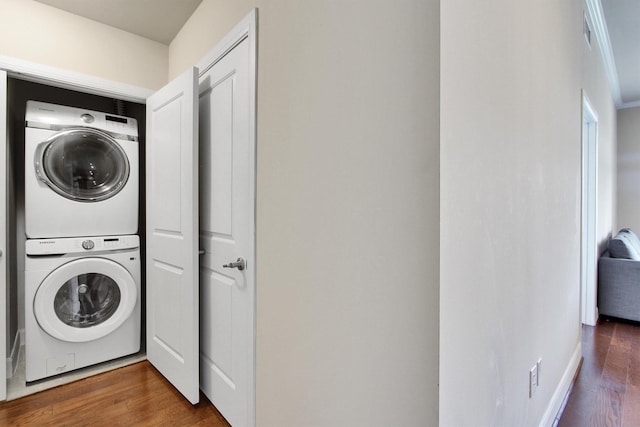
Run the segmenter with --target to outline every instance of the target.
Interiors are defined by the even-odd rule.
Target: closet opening
[[[144,104],[85,93],[13,77],[9,77],[7,91],[7,198],[8,204],[7,269],[9,270],[7,288],[7,400],[11,400],[65,383],[146,359],[145,312],[145,275],[144,262],[146,253],[145,240],[145,152],[146,108]],[[24,356],[25,304],[34,302],[25,300],[25,246],[27,240],[25,226],[25,120],[27,101],[34,101],[102,112],[110,115],[134,118],[137,122],[138,140],[137,172],[138,184],[138,229],[140,257],[140,310],[140,349],[138,353],[31,382],[26,382]]]

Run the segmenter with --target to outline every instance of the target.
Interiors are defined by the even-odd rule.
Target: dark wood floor
[[[600,321],[596,327],[583,326],[583,363],[564,410],[558,424],[559,427],[635,427],[640,426],[640,325],[613,321]]]
[[[199,405],[191,406],[149,363],[145,361],[16,400],[0,404],[0,425],[51,426],[197,426],[228,427],[229,425],[211,403],[202,395]],[[640,325],[613,321],[602,321],[595,327],[583,326],[583,363],[564,410],[558,423],[558,427],[640,427]]]
[[[178,393],[148,362],[142,362],[22,398],[0,404],[0,426],[197,426],[228,427],[229,425],[211,403],[201,393],[200,404],[193,406]]]

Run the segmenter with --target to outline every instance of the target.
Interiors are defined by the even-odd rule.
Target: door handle
[[[199,249],[198,252],[199,255],[205,254],[205,250],[203,249]]]
[[[223,265],[223,268],[236,268],[241,271],[245,269],[246,268],[246,264],[244,259],[242,258],[238,258],[236,262],[233,262],[226,264]]]

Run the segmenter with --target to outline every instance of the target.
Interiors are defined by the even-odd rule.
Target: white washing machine
[[[26,381],[34,381],[138,352],[140,348],[141,306],[139,236],[104,236],[54,239],[35,239],[26,241],[25,280],[25,327]]]
[[[28,101],[25,120],[25,225],[27,238],[69,237],[136,234],[138,230],[139,159],[137,121],[131,118],[76,108],[33,101]]]

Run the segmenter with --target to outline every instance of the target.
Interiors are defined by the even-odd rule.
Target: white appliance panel
[[[137,236],[124,236],[122,246],[136,246],[105,251],[104,240],[111,241],[115,236],[101,237],[82,237],[74,239],[64,239],[41,245],[49,246],[54,254],[48,255],[36,254],[41,248],[38,240],[26,241],[32,252],[25,257],[25,319],[26,381],[33,381],[139,352],[141,320],[140,253]],[[88,241],[94,241],[94,246],[79,253],[77,248]],[[55,253],[66,247],[71,248],[71,253]]]
[[[27,238],[57,238],[64,237],[136,234],[138,230],[139,188],[139,148],[137,138],[137,123],[134,119],[81,109],[37,102],[27,101],[25,137],[25,225]]]

